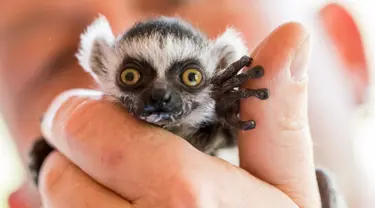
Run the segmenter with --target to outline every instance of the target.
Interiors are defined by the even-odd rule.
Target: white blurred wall
[[[16,148],[9,136],[7,129],[3,120],[0,115],[0,208],[8,208],[7,203],[7,199],[9,195],[15,188],[21,184],[22,178],[24,173],[21,165],[20,164],[20,159],[16,153]]]

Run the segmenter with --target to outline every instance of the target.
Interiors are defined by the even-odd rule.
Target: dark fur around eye
[[[206,75],[201,63],[200,64],[199,60],[195,59],[191,58],[193,59],[188,59],[180,61],[174,62],[166,71],[166,75],[167,79],[175,84],[181,90],[186,91],[192,93],[196,92],[204,88],[208,84],[207,81]],[[193,87],[189,87],[182,83],[181,76],[186,69],[195,69],[199,71],[202,75],[202,79],[201,83],[197,86]]]
[[[139,60],[134,58],[129,57],[125,59],[124,59],[116,74],[116,84],[121,90],[126,91],[133,91],[141,90],[148,86],[156,76],[157,72],[156,71],[147,61],[143,60]],[[130,68],[132,68],[136,70],[140,73],[141,78],[137,84],[133,85],[125,85],[121,80],[121,73],[125,70]]]

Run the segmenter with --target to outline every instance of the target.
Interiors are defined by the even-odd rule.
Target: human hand
[[[150,126],[133,118],[121,108],[105,100],[99,92],[89,91],[70,91],[59,96],[52,104],[45,116],[42,127],[46,139],[59,151],[52,154],[46,160],[40,176],[40,190],[44,206],[50,207],[218,207],[319,207],[320,203],[312,155],[312,149],[307,118],[307,81],[305,72],[309,51],[309,41],[307,32],[300,24],[291,23],[282,26],[275,31],[257,48],[252,56],[255,63],[265,67],[265,78],[252,82],[246,85],[268,87],[271,93],[269,100],[265,102],[250,100],[242,102],[241,117],[255,119],[258,124],[255,130],[240,133],[239,143],[241,168],[197,151],[183,139],[161,129]]]

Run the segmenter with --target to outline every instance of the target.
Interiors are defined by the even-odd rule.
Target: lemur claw
[[[238,88],[248,80],[252,78],[252,79],[261,78],[264,74],[264,70],[262,66],[257,65],[243,73],[237,74],[242,68],[251,64],[252,58],[247,56],[243,56],[242,58],[235,62],[230,65],[223,73],[219,74],[212,79],[211,83],[213,86],[213,92],[212,96],[216,102],[216,111],[218,116],[221,117],[224,122],[229,125],[242,130],[250,130],[255,128],[256,124],[254,120],[243,121],[238,117],[239,109],[239,99],[245,99],[251,97],[255,97],[261,100],[265,100],[269,98],[269,90],[265,88],[261,89],[245,89],[241,88],[237,90],[233,88]]]

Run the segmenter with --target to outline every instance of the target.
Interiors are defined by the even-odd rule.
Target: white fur
[[[243,55],[248,55],[249,52],[244,39],[242,35],[243,34],[239,32],[234,28],[232,27],[228,27],[225,31],[224,33],[217,37],[216,41],[215,39],[215,44],[216,48],[219,48],[219,52],[224,53],[228,51],[223,51],[222,48],[226,46],[230,46],[234,48],[235,54],[233,58],[234,59],[233,61],[240,59]],[[229,48],[228,48],[225,50],[234,50]]]
[[[161,37],[159,33],[151,36],[135,38],[131,40],[127,40],[118,44],[117,39],[121,39],[121,37],[115,38],[108,20],[104,16],[100,15],[87,29],[81,36],[81,42],[80,49],[77,55],[79,62],[85,70],[91,74],[98,82],[102,90],[107,94],[117,97],[126,97],[137,96],[130,93],[124,94],[124,92],[116,86],[116,79],[118,66],[122,63],[123,58],[129,56],[135,58],[147,60],[158,72],[158,80],[165,80],[165,72],[174,62],[190,58],[199,58],[205,73],[208,78],[213,76],[217,69],[217,65],[220,57],[228,53],[230,62],[234,62],[243,56],[249,54],[246,45],[240,33],[231,27],[228,27],[225,32],[213,40],[208,40],[201,45],[195,43],[194,40],[187,38],[181,40],[169,35]],[[194,127],[203,121],[215,120],[214,102],[209,94],[210,88],[206,88],[200,93],[196,94],[195,100],[201,103],[207,103],[200,106],[184,119],[182,124],[190,127]],[[104,59],[107,75],[98,77],[93,71],[90,66],[90,59],[92,48],[94,41],[99,39],[104,41],[114,50],[107,53]],[[163,46],[160,45],[159,38],[163,38]]]
[[[230,45],[234,47],[236,52],[237,52],[237,57],[240,57],[244,55],[248,55],[248,49],[246,46],[246,42],[244,39],[242,34],[233,27],[228,27],[223,34],[219,36],[216,40],[216,44],[221,45]]]
[[[115,37],[112,31],[110,24],[105,16],[101,15],[99,15],[99,16],[92,24],[88,26],[85,32],[81,34],[80,38],[81,40],[79,50],[76,56],[79,62],[85,71],[89,72],[95,79],[97,79],[96,75],[92,72],[92,70],[90,66],[90,58],[94,41],[99,39],[103,40],[109,45],[113,45],[115,42]]]

